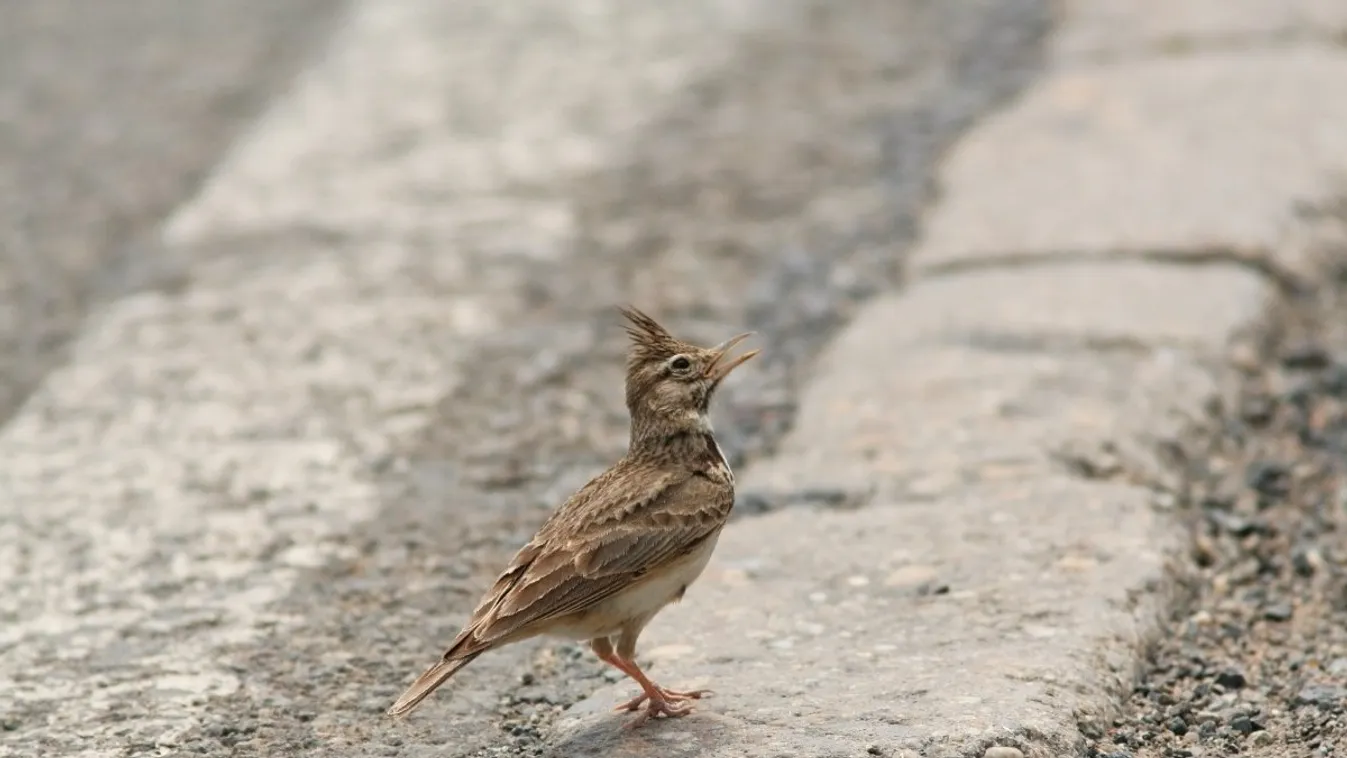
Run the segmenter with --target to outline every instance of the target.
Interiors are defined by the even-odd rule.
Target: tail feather
[[[420,675],[387,711],[387,716],[400,717],[409,713],[427,697],[459,670],[477,657],[481,651],[464,656],[441,660]]]

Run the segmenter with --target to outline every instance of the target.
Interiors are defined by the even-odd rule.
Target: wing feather
[[[485,648],[491,643],[588,609],[611,597],[647,573],[683,556],[719,529],[733,505],[733,489],[725,483],[695,472],[675,472],[657,479],[658,486],[639,491],[616,491],[623,495],[598,508],[591,502],[583,511],[589,518],[578,522],[567,510],[575,498],[560,509],[529,545],[524,548],[484,600],[459,639],[469,643],[464,650]]]

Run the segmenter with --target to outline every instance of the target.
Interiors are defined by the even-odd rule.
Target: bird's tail
[[[478,651],[461,657],[447,658],[440,661],[420,675],[386,712],[390,717],[402,717],[410,712],[461,668],[476,658],[483,651]]]

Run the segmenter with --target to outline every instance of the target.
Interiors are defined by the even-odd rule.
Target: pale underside
[[[706,539],[691,552],[614,595],[583,611],[558,620],[543,633],[547,635],[576,640],[586,640],[617,635],[621,632],[638,632],[666,605],[681,598],[686,588],[701,575],[714,551],[719,535],[718,531]]]

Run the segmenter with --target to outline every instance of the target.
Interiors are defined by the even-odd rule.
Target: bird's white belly
[[[590,609],[548,629],[548,635],[584,640],[614,635],[623,627],[634,622],[642,626],[666,605],[680,596],[684,590],[698,578],[708,563],[720,535],[717,531],[693,552],[612,596]]]

